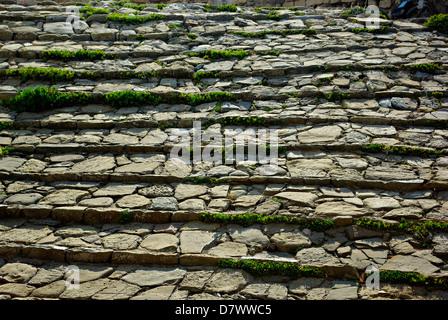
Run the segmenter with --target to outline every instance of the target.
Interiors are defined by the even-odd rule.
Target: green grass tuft
[[[224,259],[220,259],[218,262],[218,267],[225,268],[241,269],[257,277],[276,275],[286,276],[292,279],[296,279],[302,277],[315,277],[322,278],[324,275],[323,271],[319,268],[306,266],[301,266],[295,263],[267,261],[259,261],[247,259],[242,260]]]
[[[445,34],[448,34],[448,14],[438,14],[429,18],[425,25],[428,27]]]

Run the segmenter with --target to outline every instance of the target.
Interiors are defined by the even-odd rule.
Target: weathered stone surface
[[[140,247],[150,251],[171,252],[177,252],[179,241],[178,237],[171,234],[160,233],[158,234],[153,234],[149,235],[140,243]]]
[[[173,197],[158,197],[153,200],[150,209],[155,210],[163,210],[172,211],[177,210],[178,206],[177,204],[177,200]]]
[[[18,228],[11,229],[0,234],[0,241],[9,242],[14,242],[18,243],[31,244],[35,243],[48,235],[52,232],[51,229],[45,226],[26,225]]]
[[[186,273],[186,270],[181,268],[165,268],[141,267],[125,276],[121,279],[127,282],[133,284],[143,287],[152,286],[169,285],[178,284],[182,280]]]
[[[406,272],[416,272],[424,275],[428,275],[433,273],[439,271],[439,268],[431,264],[428,260],[417,257],[404,255],[397,255],[388,260],[383,266],[381,266],[380,270],[388,270]]]
[[[80,190],[68,189],[61,189],[63,190],[58,190],[50,194],[41,200],[40,199],[39,204],[46,205],[76,205],[78,200],[83,197],[89,195],[89,192]]]
[[[69,290],[65,290],[59,297],[60,299],[77,300],[85,300],[89,299],[94,295],[108,287],[111,281],[106,279],[99,279],[97,280],[80,283],[79,288],[73,288]]]
[[[390,219],[394,219],[401,220],[402,218],[409,219],[419,219],[423,217],[423,210],[417,207],[411,206],[413,207],[405,207],[394,209],[390,211],[383,216],[383,218]]]
[[[105,248],[109,248],[115,250],[128,250],[137,248],[140,237],[135,235],[131,235],[122,233],[116,233],[102,238],[101,240]]]
[[[128,185],[119,183],[111,183],[93,193],[94,196],[99,197],[106,197],[123,196],[132,194],[136,189],[136,186],[131,184]]]
[[[14,171],[24,163],[25,163],[26,160],[25,159],[9,157],[4,157],[0,159],[0,171],[3,171],[10,172]]]
[[[339,263],[339,260],[325,251],[323,248],[319,247],[320,248],[306,248],[301,250],[297,253],[295,257],[299,262],[300,264],[305,265],[316,266],[331,265],[335,265]]]
[[[208,251],[209,254],[221,257],[237,257],[246,256],[248,252],[248,250],[245,244],[234,242],[224,242],[212,248]]]
[[[326,202],[318,205],[315,211],[316,215],[323,217],[344,216],[349,216],[356,217],[363,216],[368,214],[366,210],[364,209],[348,203],[343,202],[329,201],[331,202]]]
[[[151,202],[149,199],[144,196],[132,194],[134,195],[129,195],[125,196],[117,201],[116,205],[122,208],[144,208],[148,206]]]
[[[319,198],[315,194],[306,192],[283,192],[276,194],[276,198],[288,200],[298,205],[310,206],[310,207],[314,206],[314,202]]]
[[[275,243],[278,249],[278,250],[287,252],[292,249],[300,247],[306,248],[311,246],[311,240],[299,232],[284,232],[278,233],[271,237],[271,242]]]
[[[151,289],[148,290],[142,293],[131,298],[130,300],[168,300],[173,293],[174,289],[175,290],[176,286],[172,286],[168,285],[166,286],[161,286]]]
[[[215,240],[218,235],[217,233],[208,231],[183,231],[180,235],[180,246],[181,252],[186,254],[189,253],[202,253],[202,250],[208,245]]]
[[[262,197],[263,196],[257,195],[244,195],[237,198],[234,203],[234,206],[239,207],[248,208],[254,206],[259,202]]]
[[[392,198],[382,197],[378,197],[380,198],[368,198],[363,200],[364,204],[368,207],[374,210],[389,210],[393,209],[400,208],[400,205],[398,201]]]
[[[23,194],[16,194],[11,196],[6,199],[5,199],[4,203],[9,205],[12,204],[28,205],[36,203],[41,199],[44,197],[41,194],[37,193],[27,193]]]
[[[32,297],[45,298],[57,298],[66,290],[67,286],[66,281],[64,280],[58,280],[38,288],[33,291],[31,295]]]
[[[270,242],[268,237],[261,232],[260,228],[255,226],[245,227],[247,228],[237,225],[229,225],[227,229],[229,234],[233,241],[239,242],[245,244],[249,246],[258,246],[264,248],[268,246]]]
[[[123,281],[117,280],[119,281],[113,281],[107,285],[107,287],[93,295],[91,299],[96,300],[127,300],[132,297],[140,291],[142,291],[140,287]]]
[[[81,162],[74,164],[71,170],[74,172],[100,172],[109,170],[114,168],[116,164],[115,163],[115,158],[111,155],[104,155],[98,156],[93,157]]]
[[[206,211],[207,206],[206,205],[204,200],[200,199],[189,199],[179,203],[179,210],[192,211],[202,212]]]
[[[219,270],[214,273],[205,286],[204,291],[210,293],[231,293],[241,289],[250,281],[250,276],[246,272],[239,270],[227,269]]]
[[[172,158],[172,159],[167,160],[165,164],[165,168],[169,174],[175,177],[183,178],[187,176],[191,173],[192,168],[191,165],[187,164],[181,160],[176,158]]]
[[[31,292],[36,288],[34,287],[26,284],[8,283],[6,284],[0,285],[0,294],[4,294],[9,295],[13,297],[26,297],[31,294]]]
[[[174,196],[178,201],[184,200],[190,198],[197,197],[206,193],[207,193],[207,187],[202,185],[194,186],[186,184],[180,184],[176,187]]]
[[[37,268],[31,266],[27,264],[19,263],[8,263],[0,268],[0,280],[4,282],[21,283],[25,283],[33,277],[37,273]]]
[[[183,290],[187,290],[191,292],[201,292],[203,289],[206,283],[214,272],[212,271],[200,270],[202,271],[198,271],[188,272],[185,277],[179,285],[179,289]]]
[[[310,143],[331,142],[335,142],[337,138],[341,135],[342,129],[338,126],[325,126],[318,128],[314,128],[307,131],[298,133],[298,141],[301,143]]]

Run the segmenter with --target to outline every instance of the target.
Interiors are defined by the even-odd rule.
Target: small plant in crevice
[[[204,78],[219,78],[219,74],[215,72],[209,71],[199,71],[195,73],[193,77],[193,81],[196,83],[198,83]]]
[[[126,90],[124,91],[118,91],[109,93],[104,96],[105,102],[113,106],[118,108],[133,105],[141,106],[142,105],[156,105],[162,102],[162,98],[155,96],[148,92],[138,92],[130,90]]]
[[[442,128],[448,128],[448,120],[426,120],[426,125],[431,127]]]
[[[142,24],[150,21],[159,20],[163,20],[165,16],[158,14],[152,14],[140,16],[140,15],[136,16],[134,15],[132,16],[127,13],[121,14],[123,13],[112,13],[108,15],[106,20],[109,21],[119,22],[123,23],[136,25],[138,24]]]
[[[1,121],[0,124],[0,131],[5,129],[8,130],[8,129],[10,130],[14,130],[18,129],[16,125],[15,126],[14,122],[7,122]]]
[[[444,67],[442,66],[438,63],[426,63],[422,64],[417,64],[405,65],[401,67],[406,70],[410,70],[413,74],[414,73],[418,71],[427,73],[431,74],[435,74],[438,70],[444,70]]]
[[[33,89],[26,89],[20,92],[15,96],[8,100],[4,99],[2,102],[3,105],[10,108],[11,110],[21,112],[25,111],[34,112],[49,110],[60,107],[64,107],[76,105],[84,105],[92,101],[92,96],[86,93],[71,93],[59,92],[54,85],[53,87],[36,87]]]
[[[448,14],[444,14],[442,13],[430,17],[425,24],[425,26],[426,26],[444,34],[448,34]]]
[[[3,157],[8,155],[8,154],[14,150],[14,148],[12,147],[0,147],[0,157]]]
[[[296,279],[302,277],[313,277],[320,278],[324,277],[324,272],[319,268],[307,266],[302,266],[296,263],[290,262],[264,261],[258,261],[250,259],[239,260],[227,259],[220,259],[218,262],[218,267],[225,268],[241,269],[249,273],[254,276],[259,277],[277,275],[286,276],[292,279]]]
[[[207,50],[200,52],[189,52],[187,55],[190,57],[198,57],[210,60],[210,61],[214,61],[217,59],[228,59],[234,57],[241,59],[249,55],[250,55],[250,53],[242,49],[234,50],[228,49],[230,50]]]
[[[351,95],[349,94],[338,92],[332,92],[325,94],[325,98],[329,101],[337,101],[337,100],[341,101],[345,99],[350,99]]]
[[[219,11],[236,12],[238,9],[239,8],[235,5],[227,4],[229,5],[219,5],[205,4],[204,7],[206,10],[207,11],[214,10]]]
[[[283,37],[285,37],[289,35],[300,35],[298,34],[304,35],[309,37],[315,35],[316,35],[317,32],[313,29],[295,30],[297,29],[287,29],[285,30],[266,30],[258,32],[251,32],[235,31],[234,34],[240,35],[244,37],[255,38],[266,38],[267,35],[279,35]]]
[[[188,33],[187,36],[192,40],[196,39],[198,36],[197,34],[192,33]]]
[[[158,4],[155,4],[155,8],[159,10],[163,10],[167,5],[168,4],[162,3]]]
[[[434,277],[423,275],[419,273],[413,272],[405,272],[393,270],[379,270],[379,277],[381,282],[389,283],[402,284],[406,284],[414,286],[420,286],[437,289],[448,289],[448,279],[445,277]],[[367,273],[363,275],[366,277],[371,275]]]
[[[220,179],[207,177],[186,177],[182,179],[183,184],[184,183],[201,184],[217,185],[222,184],[226,184],[228,180],[224,179]]]
[[[208,212],[200,214],[199,219],[204,222],[213,223],[217,222],[224,224],[238,224],[246,227],[255,224],[273,224],[277,223],[292,224],[300,226],[303,229],[309,229],[313,231],[325,231],[335,226],[333,221],[326,219],[318,219],[310,221],[304,221],[300,218],[294,217],[289,217],[282,215],[267,215],[260,213],[225,214],[221,213],[211,213]]]
[[[116,57],[110,54],[106,54],[101,50],[94,50],[92,51],[88,50],[80,49],[75,51],[63,50],[50,50],[42,51],[41,56],[43,60],[54,59],[58,60],[62,60],[66,62],[70,60],[99,60],[112,59]]]
[[[124,224],[129,223],[133,221],[135,216],[135,212],[131,212],[127,210],[123,210],[120,217],[120,222]]]
[[[44,80],[54,83],[64,81],[70,81],[76,78],[82,78],[95,80],[101,77],[100,73],[95,73],[87,71],[76,72],[69,70],[57,68],[47,68],[29,67],[25,67],[27,68],[13,69],[6,70],[6,76],[18,77],[21,81],[36,80]]]
[[[389,31],[389,26],[382,26],[384,27],[376,28],[355,28],[348,30],[351,32],[352,32],[356,34],[363,32],[365,32],[375,34],[381,34],[388,33]]]
[[[413,155],[424,156],[439,156],[443,154],[443,150],[423,149],[424,148],[415,147],[393,146],[389,146],[381,144],[371,144],[366,146],[362,146],[361,150],[364,152],[375,153],[385,152],[386,153],[411,156]]]

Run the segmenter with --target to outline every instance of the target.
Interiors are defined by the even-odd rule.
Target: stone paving
[[[78,29],[67,23],[67,6],[48,0],[28,7],[9,0],[0,6],[0,97],[7,100],[25,89],[55,84],[60,93],[84,92],[98,99],[90,104],[37,112],[16,112],[0,106],[0,122],[15,124],[0,131],[0,146],[15,148],[0,160],[0,298],[5,299],[169,299],[173,300],[204,299],[320,300],[325,299],[447,299],[447,291],[417,285],[382,283],[380,291],[365,287],[365,269],[373,264],[382,270],[413,272],[443,280],[447,275],[447,232],[432,231],[422,240],[416,233],[366,229],[357,223],[364,218],[396,225],[403,220],[448,222],[448,121],[447,77],[444,70],[420,70],[421,65],[446,66],[447,37],[413,22],[380,19],[385,32],[358,32],[356,28],[364,28],[365,16],[345,16],[340,9],[315,9],[308,7],[273,11],[243,7],[235,13],[206,9],[203,4],[171,4],[161,9],[149,3],[139,14],[161,14],[163,19],[136,24],[108,21],[108,14],[94,14],[82,20]],[[194,121],[203,121],[217,120],[200,132],[220,134],[234,141],[262,127],[279,137],[278,170],[264,175],[267,163],[247,160],[217,165],[204,163],[185,164],[170,155],[182,137],[195,138]],[[148,92],[163,97],[178,94],[225,92],[233,94],[237,100],[195,104],[172,104],[114,107],[101,100],[102,94],[125,90]],[[325,277],[293,279],[282,275],[254,276],[243,270],[218,267],[218,260],[228,258],[292,263],[324,269]],[[204,221],[200,216],[207,212],[231,215],[249,213],[300,219],[304,222],[332,220],[332,228],[316,231],[301,225],[281,223],[243,225]],[[6,72],[29,67],[49,68],[98,74],[96,80],[78,76],[69,81],[23,80]],[[45,50],[101,50],[116,57],[97,61],[42,59]],[[248,56],[212,60],[188,54],[227,49],[247,51]],[[66,289],[67,268],[74,265],[80,268],[80,289]],[[120,13],[133,13],[135,9],[101,0],[94,7]],[[151,72],[151,78],[122,78],[127,73]],[[235,119],[257,119],[253,126],[225,122]],[[368,145],[385,145],[387,152],[365,152]],[[393,148],[413,148],[414,153],[392,153]],[[282,34],[254,35],[267,30],[286,31]],[[317,33],[310,35],[289,32],[312,29]],[[124,213],[132,213],[132,221],[122,222]]]

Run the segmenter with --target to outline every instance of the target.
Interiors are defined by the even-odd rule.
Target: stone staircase
[[[382,281],[380,291],[366,287],[366,268],[373,265],[383,272],[399,275],[419,274],[444,283],[446,277],[448,196],[448,112],[446,64],[447,38],[415,22],[381,20],[383,31],[364,30],[367,17],[343,15],[343,10],[302,8],[275,10],[241,7],[235,13],[199,4],[171,4],[165,7],[151,4],[138,8],[140,16],[161,15],[157,19],[138,25],[109,20],[112,13],[132,13],[131,4],[102,1],[91,5],[97,9],[108,9],[110,13],[97,13],[81,19],[80,28],[64,23],[73,11],[50,0],[27,6],[8,1],[1,5],[0,47],[1,99],[15,99],[26,89],[55,86],[60,94],[85,93],[92,101],[40,111],[15,111],[5,106],[0,107],[0,145],[4,154],[0,159],[0,293],[2,299],[103,299],[126,300],[156,299],[187,300],[212,299],[250,300],[393,299],[447,299],[445,287]],[[195,137],[194,121],[203,123],[202,132],[234,138],[263,128],[279,136],[277,173],[264,176],[267,163],[248,160],[223,164],[185,163],[170,155],[181,137]],[[164,101],[155,105],[122,102],[118,107],[104,99],[105,95],[119,91],[148,92]],[[46,59],[46,52],[54,50],[101,50],[109,57],[97,60]],[[20,76],[10,71],[36,68],[74,71],[74,76],[67,80]],[[229,98],[197,103],[173,100],[169,97],[193,97],[226,92]],[[209,59],[202,54],[208,50],[243,50],[246,56]],[[232,263],[252,262],[279,267],[273,272],[230,267]],[[78,289],[67,288],[68,267],[79,267],[80,284]],[[283,271],[290,266],[313,268],[313,276],[295,277]],[[425,222],[440,222],[442,227],[420,231]],[[371,227],[376,223],[383,223],[384,228]]]

